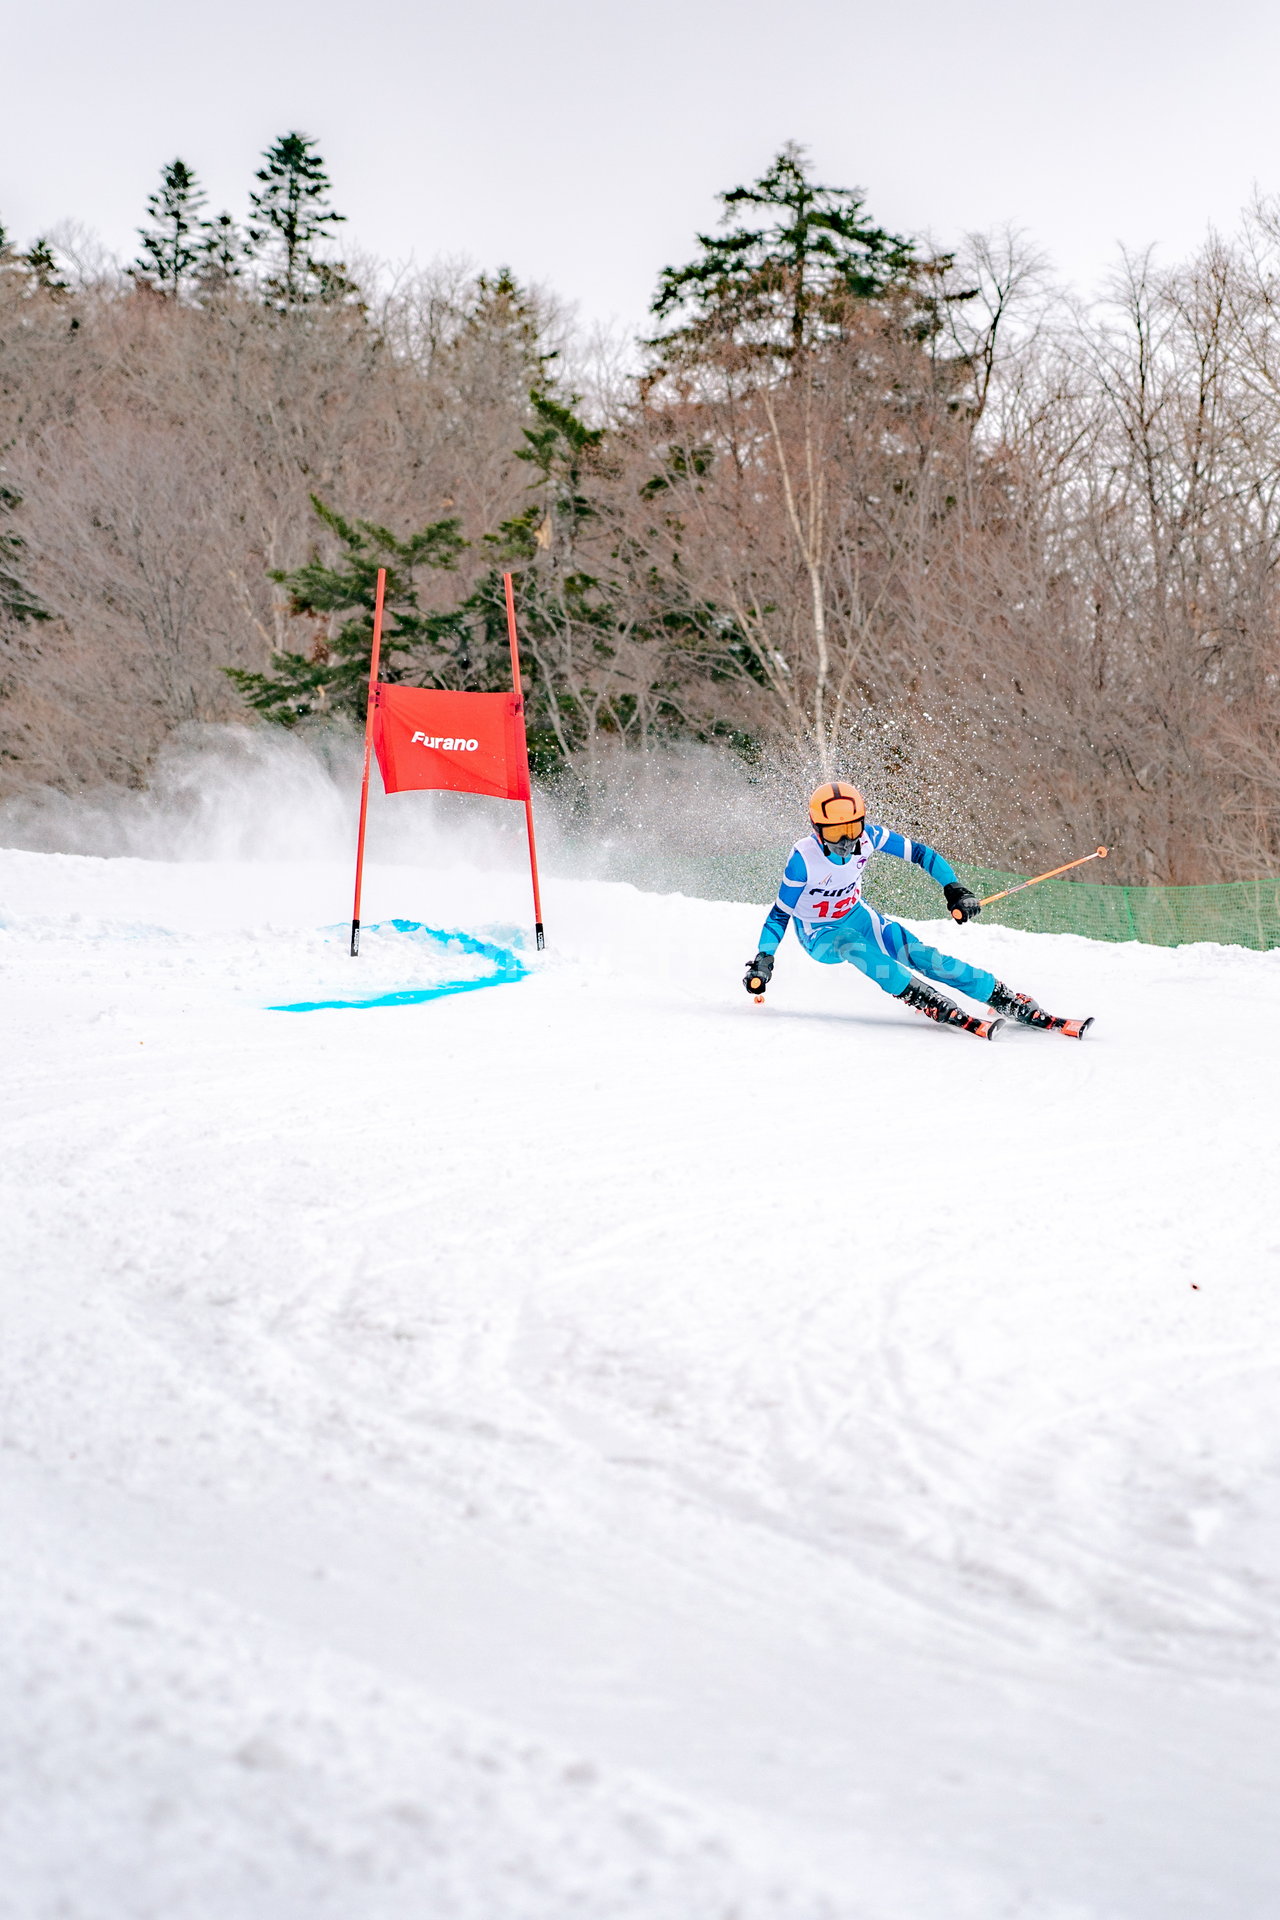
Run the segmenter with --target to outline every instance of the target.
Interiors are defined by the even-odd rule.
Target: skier
[[[864,796],[852,785],[839,781],[817,788],[808,807],[813,830],[796,843],[789,857],[777,899],[763,926],[758,954],[749,964],[743,985],[760,1000],[772,976],[777,948],[792,920],[802,946],[814,960],[827,964],[849,962],[905,1003],[936,1022],[956,1026],[989,1040],[1004,1023],[1003,1018],[983,1019],[966,1014],[947,997],[914,977],[908,969],[955,989],[1022,1024],[1082,1037],[1092,1020],[1074,1021],[1048,1015],[1027,995],[1007,988],[991,973],[929,947],[902,926],[875,911],[860,898],[863,872],[872,852],[884,852],[917,865],[942,885],[949,910],[962,924],[980,913],[980,903],[939,853],[881,825],[867,824]]]

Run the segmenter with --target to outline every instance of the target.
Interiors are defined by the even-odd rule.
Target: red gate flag
[[[524,802],[537,949],[545,947],[541,908],[520,671],[512,574],[503,575],[513,686],[511,693],[472,693],[419,689],[379,682],[378,677],[387,570],[377,572],[369,674],[350,951],[353,957],[359,954],[361,900],[371,759],[375,749],[386,793],[414,789],[463,791]]]
[[[443,691],[377,683],[373,743],[386,792],[425,789],[461,791],[518,801],[531,799],[523,716],[523,700],[515,693],[478,693]]]

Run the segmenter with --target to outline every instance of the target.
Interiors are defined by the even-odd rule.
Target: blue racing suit
[[[815,833],[798,841],[790,854],[776,901],[763,925],[758,951],[774,954],[790,923],[809,956],[823,964],[851,963],[895,997],[911,983],[911,970],[982,1003],[987,1003],[998,985],[993,974],[931,948],[898,923],[876,912],[861,899],[862,873],[873,851],[912,861],[944,887],[957,881],[953,868],[937,851],[882,826],[868,823],[853,856],[845,863],[831,862]]]

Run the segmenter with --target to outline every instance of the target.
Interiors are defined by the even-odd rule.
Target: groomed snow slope
[[[344,954],[345,867],[225,866],[0,854],[0,960],[4,983],[3,1224],[0,1911],[39,1920],[1191,1920],[1270,1920],[1279,1911],[1280,1225],[1275,1203],[1280,954],[1096,946],[980,928],[930,930],[1060,1011],[1098,1016],[1087,1043],[1010,1030],[992,1046],[920,1022],[846,969],[817,969],[788,941],[765,1009],[738,984],[762,913],[569,881],[547,886],[548,951],[523,981],[419,1005],[293,1015],[269,1004],[405,988],[484,969],[401,931],[369,931],[358,963]],[[381,867],[371,874],[365,925],[398,916],[507,943],[526,910],[522,883]]]

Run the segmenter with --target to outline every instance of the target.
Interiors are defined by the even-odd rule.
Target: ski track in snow
[[[382,866],[370,873],[361,958],[346,955],[345,868],[108,860],[0,852],[0,976],[4,984],[3,1225],[0,1914],[40,1920],[1005,1920],[1271,1920],[1279,1910],[1280,1222],[1273,1207],[1280,953],[1103,946],[983,927],[927,929],[1061,1012],[1098,1017],[1086,1043],[1009,1029],[989,1046],[914,1018],[847,969],[817,969],[788,941],[762,1010],[738,985],[763,910],[645,895],[620,884],[550,882],[547,954],[531,952],[519,878]],[[528,977],[419,1004],[286,1015],[270,1006],[480,981],[495,963],[387,925],[394,916],[516,947]]]

